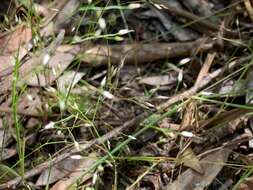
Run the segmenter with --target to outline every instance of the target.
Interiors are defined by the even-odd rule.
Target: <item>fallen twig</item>
[[[195,41],[190,42],[172,43],[159,43],[137,44],[115,45],[108,46],[106,45],[100,45],[96,46],[84,51],[82,59],[84,62],[88,63],[92,66],[98,66],[102,64],[106,64],[109,62],[113,64],[119,64],[123,59],[125,64],[132,64],[139,63],[150,62],[161,59],[168,58],[184,56],[191,55],[189,54],[193,53],[195,48],[199,48],[200,52],[203,51],[208,50],[212,48],[215,42],[207,39],[209,38],[202,38]]]

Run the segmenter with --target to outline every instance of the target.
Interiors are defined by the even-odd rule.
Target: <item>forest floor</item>
[[[0,189],[95,190],[253,190],[253,77],[252,64],[253,3],[249,0],[228,1],[214,0],[141,0],[137,1],[103,0],[37,0],[33,1],[17,0],[2,0],[0,6],[0,47],[1,51],[0,58]]]

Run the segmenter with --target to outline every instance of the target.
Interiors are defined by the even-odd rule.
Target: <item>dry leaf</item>
[[[97,159],[96,154],[93,153],[86,157],[79,159],[73,159],[69,157],[53,166],[50,168],[42,172],[36,183],[37,186],[43,186],[49,184],[51,184],[65,177],[69,176],[68,180],[64,180],[59,182],[58,183],[60,187],[66,187],[77,178],[80,174],[86,170],[93,164],[97,161]]]
[[[60,76],[57,80],[57,86],[59,91],[63,93],[67,93],[68,92],[70,87],[73,88],[78,82],[85,74],[84,72],[69,71],[65,71],[67,72],[64,72],[62,76]]]
[[[16,27],[15,30],[7,34],[0,38],[0,66],[1,64],[0,71],[0,75],[3,76],[8,69],[12,69],[13,65],[14,58],[17,54],[18,53],[18,58],[21,59],[24,57],[31,48],[31,47],[28,42],[30,41],[32,37],[32,33],[30,28],[26,26],[21,24]]]
[[[50,190],[68,190],[76,181],[82,174],[83,173],[91,166],[97,161],[97,155],[96,153],[92,153],[87,157],[89,158],[84,159],[76,169],[70,173],[66,179],[63,179],[57,182]],[[92,175],[93,174],[89,173],[88,174],[82,177],[82,181],[85,181],[92,177]]]
[[[202,174],[203,174],[203,169],[200,164],[200,162],[198,158],[195,154],[191,148],[188,148],[184,150],[178,157],[179,161],[185,165],[183,166],[186,166],[193,169],[194,170]]]
[[[30,28],[26,26],[21,24],[16,27],[14,31],[0,38],[0,43],[1,55],[7,55],[15,53],[19,48],[23,46],[32,39],[32,32]]]
[[[231,151],[226,149],[221,149],[212,152],[208,154],[204,158],[200,160],[200,163],[203,169],[203,174],[201,174],[191,169],[189,169],[184,172],[180,175],[178,177],[172,184],[169,184],[162,189],[167,190],[201,190],[205,189],[208,185],[212,184],[211,183],[223,167]]]

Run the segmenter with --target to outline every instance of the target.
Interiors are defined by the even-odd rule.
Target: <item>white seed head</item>
[[[183,78],[183,72],[181,70],[178,74],[177,80],[179,81],[177,82],[181,82]]]
[[[50,59],[50,55],[49,54],[45,54],[43,58],[43,62],[42,60],[43,65],[47,65],[48,64]]]
[[[33,96],[32,98],[31,94],[27,94],[27,99],[32,102],[33,100]]]
[[[182,131],[181,134],[182,136],[190,138],[194,137],[194,134],[192,132],[186,131]]]
[[[97,37],[101,35],[102,31],[103,30],[99,29],[95,31],[94,36]]]
[[[104,87],[106,83],[107,77],[106,76],[102,79],[101,84],[101,86]]]
[[[76,141],[74,141],[74,145],[77,151],[80,151],[80,146],[78,142]]]
[[[51,121],[46,125],[45,125],[44,129],[50,129],[54,128],[55,124],[55,122]]]
[[[133,140],[136,140],[136,137],[132,136],[133,135],[128,135],[129,138]]]
[[[104,30],[106,27],[106,22],[104,18],[100,17],[98,20],[98,22],[100,29]]]
[[[128,8],[131,9],[136,9],[141,7],[141,4],[137,3],[132,3],[128,5]]]
[[[83,158],[82,157],[81,155],[71,155],[71,157],[70,155],[71,159],[79,160]]]
[[[119,30],[118,33],[120,35],[124,35],[128,33],[133,32],[133,30],[123,29]]]
[[[108,98],[109,99],[115,99],[115,96],[108,91],[103,91],[102,93],[104,97]]]
[[[191,61],[191,59],[189,58],[183,58],[185,59],[181,59],[179,62],[179,65],[183,65]]]
[[[60,100],[59,103],[60,110],[64,110],[66,105],[65,106],[65,101],[64,100]]]
[[[52,72],[54,76],[58,76],[57,75],[55,68],[52,68]]]
[[[250,139],[249,142],[249,147],[252,148],[253,148],[253,139]]]

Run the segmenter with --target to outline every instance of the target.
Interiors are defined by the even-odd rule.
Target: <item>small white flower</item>
[[[183,78],[183,72],[181,70],[178,74],[177,80],[179,81],[177,82],[181,82]]]
[[[57,75],[55,68],[52,68],[52,72],[54,76],[58,76]]]
[[[55,93],[56,91],[56,89],[50,86],[46,88],[45,88],[48,92]]]
[[[191,59],[189,58],[183,58],[185,59],[181,59],[179,63],[179,65],[183,65],[191,61]]]
[[[49,54],[45,54],[43,58],[43,62],[42,60],[43,65],[47,65],[48,64],[50,59],[50,55]]]
[[[79,160],[83,158],[82,157],[81,155],[71,155],[71,157],[70,155],[71,159]]]
[[[106,76],[102,79],[101,83],[101,87],[104,87],[106,83],[107,77]]]
[[[109,92],[107,91],[103,91],[102,93],[104,97],[108,98],[109,99],[115,99],[115,96]]]
[[[65,136],[64,135],[61,130],[58,130],[57,133],[57,135],[61,136]]]
[[[152,104],[148,102],[145,102],[145,104],[149,107],[153,108],[156,107]]]
[[[128,5],[128,8],[131,9],[136,9],[141,7],[141,4],[137,3],[132,3]]]
[[[89,123],[84,123],[84,126],[87,127],[91,127],[93,125]]]
[[[80,151],[80,146],[78,142],[76,141],[74,141],[74,145],[77,151]]]
[[[201,95],[208,96],[213,95],[213,92],[203,91],[202,90]]]
[[[92,2],[92,0],[88,0],[88,4],[91,4]]]
[[[133,135],[128,135],[129,138],[133,140],[136,140],[136,137],[132,136]]]
[[[186,131],[182,131],[181,134],[182,136],[191,138],[195,136],[194,135],[192,132]]]
[[[92,183],[92,185],[95,185],[97,180],[98,174],[97,176],[97,172],[93,174]]]
[[[33,97],[29,94],[27,94],[27,99],[32,102],[33,101]]]
[[[98,20],[99,27],[103,30],[106,28],[106,22],[104,18],[100,17]]]
[[[249,142],[249,147],[252,148],[253,148],[253,139],[250,139]]]
[[[48,129],[50,129],[54,128],[55,124],[55,122],[51,121],[43,128]]]
[[[154,4],[154,6],[158,8],[160,11],[162,9],[161,5],[157,4]]]
[[[119,30],[118,33],[120,35],[124,35],[128,33],[133,32],[133,30],[123,29]]]
[[[60,100],[59,103],[60,110],[64,110],[65,108],[65,101],[64,100]]]
[[[103,30],[99,29],[95,31],[94,36],[97,37],[101,35],[102,31]]]

